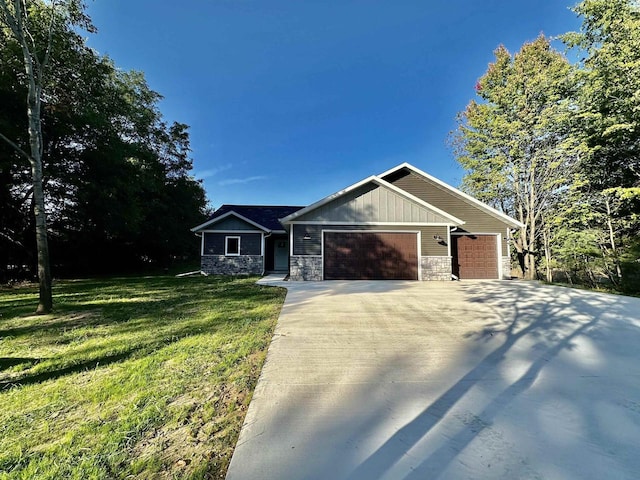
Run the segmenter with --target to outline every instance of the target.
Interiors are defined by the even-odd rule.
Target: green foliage
[[[54,275],[132,270],[145,266],[168,266],[174,261],[197,255],[197,241],[187,227],[200,223],[205,216],[206,200],[202,185],[191,176],[192,162],[190,157],[188,126],[180,123],[168,124],[157,107],[162,97],[149,87],[142,73],[120,71],[108,57],[102,57],[86,46],[84,39],[67,23],[57,22],[54,29],[52,47],[43,96],[42,126],[45,142],[43,161],[50,246]],[[0,143],[0,265],[33,265],[35,252],[29,165],[7,143]],[[26,86],[18,45],[7,36],[0,34],[0,97],[3,107],[0,111],[0,131],[24,149],[28,149],[27,123],[24,108]],[[30,26],[36,36],[45,36],[49,23],[46,5],[40,1],[30,1]],[[73,1],[65,12],[87,28],[93,30],[80,2]]]
[[[566,45],[582,53],[582,60],[573,66],[551,49],[544,36],[526,45],[513,57],[501,46],[495,51],[496,58],[476,87],[479,100],[473,101],[459,117],[459,128],[453,140],[458,160],[467,172],[463,182],[465,188],[478,197],[504,210],[527,224],[516,244],[518,251],[544,252],[548,280],[552,280],[555,272],[564,275],[569,282],[579,282],[595,287],[605,283],[627,292],[640,291],[640,162],[640,4],[630,0],[584,0],[573,9],[583,20],[581,31],[566,33],[562,38]]]
[[[532,252],[536,252],[545,212],[552,203],[555,195],[569,183],[572,172],[582,149],[582,144],[571,135],[575,103],[573,99],[576,86],[571,67],[563,56],[552,49],[548,40],[542,36],[534,41],[526,44],[513,56],[502,46],[495,51],[495,60],[475,87],[480,101],[472,100],[460,116],[458,129],[453,139],[458,161],[466,171],[463,187],[478,198],[499,208],[517,218],[525,225],[518,237],[518,250],[525,255],[529,275],[534,275],[535,263]]]
[[[47,316],[31,316],[33,287],[0,288],[0,329],[3,340],[0,344],[0,478],[56,479],[61,478],[223,478],[228,464],[285,295],[285,290],[254,285],[255,279],[140,277],[133,278],[60,282],[55,289],[55,313]]]
[[[581,114],[583,131],[590,147],[590,157],[583,163],[584,171],[588,173],[593,187],[600,190],[610,187],[627,187],[637,185],[640,181],[640,6],[635,2],[628,0],[585,0],[576,6],[575,11],[583,20],[581,31],[565,34],[564,39],[568,46],[578,49],[584,56],[582,64]]]

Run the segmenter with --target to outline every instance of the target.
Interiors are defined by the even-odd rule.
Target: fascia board
[[[280,219],[280,222],[283,224],[295,219],[328,203],[332,201],[377,178],[376,176],[370,176],[360,181],[326,197],[306,207]]]
[[[436,178],[414,166],[406,162],[405,162],[379,175],[379,177],[384,177],[401,169],[406,168],[422,176],[446,189],[468,201],[478,207],[484,210],[488,213],[504,221],[508,224],[522,229],[525,225],[513,218],[456,188]]]
[[[375,177],[373,181],[379,185],[389,189],[410,200],[452,221],[452,225],[464,225],[466,222],[442,210],[419,198],[400,188],[395,186],[379,177]]]
[[[243,221],[244,221],[256,227],[265,232],[269,232],[269,230],[263,226],[231,210],[228,212],[220,216],[210,220],[198,226],[191,229],[192,233],[193,232],[200,230],[210,225],[217,223],[222,220],[232,215]]]

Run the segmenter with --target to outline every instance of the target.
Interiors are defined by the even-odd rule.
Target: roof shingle
[[[268,230],[285,230],[279,220],[305,207],[299,206],[275,206],[253,205],[230,205],[224,204],[210,216],[207,223],[230,212],[234,212],[262,226]]]

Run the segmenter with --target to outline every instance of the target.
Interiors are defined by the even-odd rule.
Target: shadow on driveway
[[[637,478],[640,462],[636,449],[640,436],[640,299],[520,282],[458,282],[454,283],[358,282],[352,283],[327,282],[291,288],[228,475],[227,479],[315,479],[554,478],[572,479]]]

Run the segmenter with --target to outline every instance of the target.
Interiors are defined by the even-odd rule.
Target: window
[[[240,256],[240,237],[236,236],[226,236],[225,239],[225,255],[230,256]]]

